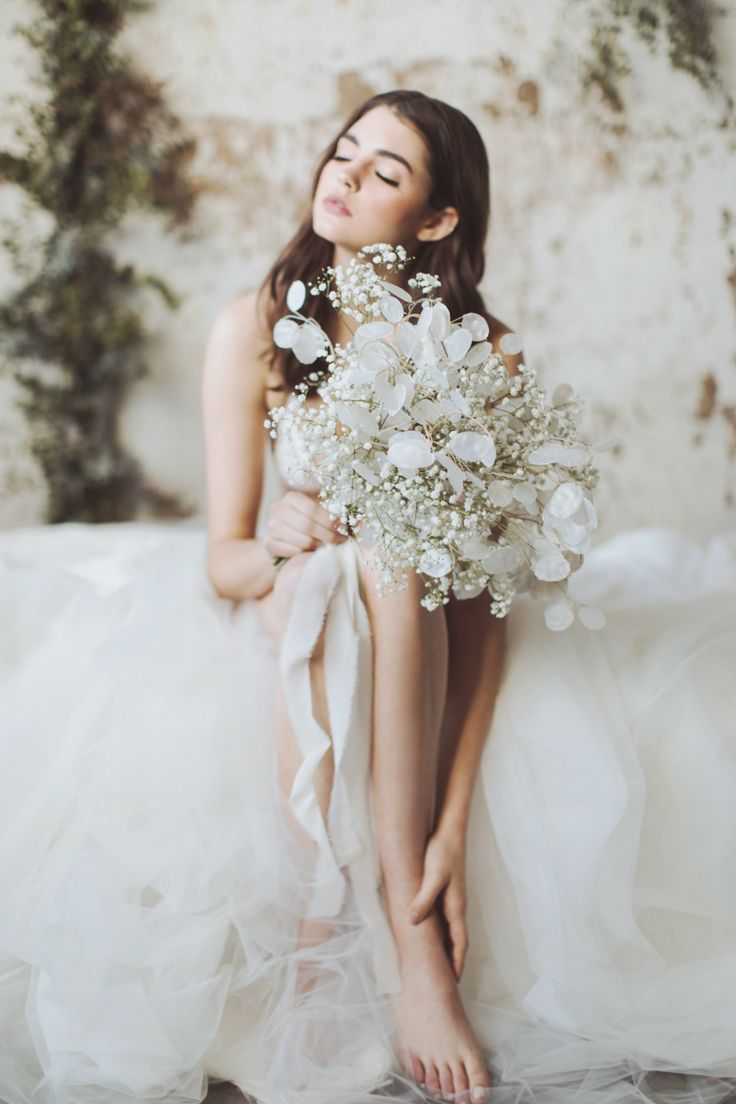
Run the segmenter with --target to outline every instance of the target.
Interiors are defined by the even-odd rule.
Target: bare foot
[[[463,1008],[455,977],[443,943],[439,920],[434,912],[417,927],[401,925],[401,931],[395,930],[399,952],[403,990],[392,998],[401,1062],[408,1074],[421,1086],[426,1085],[428,1095],[454,1100],[455,1104],[470,1104],[491,1099],[490,1080],[483,1055]]]

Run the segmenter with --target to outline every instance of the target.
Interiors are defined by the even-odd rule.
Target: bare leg
[[[484,1097],[470,1090],[488,1088],[490,1081],[481,1051],[463,1008],[436,911],[417,927],[408,921],[409,904],[421,885],[424,853],[434,814],[440,733],[445,705],[448,663],[445,615],[443,608],[430,613],[419,605],[424,586],[418,577],[410,574],[407,591],[379,597],[374,586],[378,576],[365,549],[359,546],[363,558],[364,592],[374,643],[374,723],[371,770],[378,845],[388,917],[398,946],[403,990],[393,1000],[401,1061],[409,1075],[438,1094],[455,1093],[460,1104]]]
[[[281,644],[297,588],[310,553],[293,557],[282,569],[273,590],[260,599],[259,612],[263,626],[276,643]],[[278,782],[287,798],[290,793],[295,775],[302,761],[302,756],[290,721],[280,678],[277,685],[275,709]],[[324,630],[315,646],[310,667],[313,712],[315,719],[326,732],[330,731],[324,674]],[[319,806],[326,823],[334,775],[334,758],[330,749],[321,761],[315,775],[315,789]],[[319,944],[335,930],[328,920],[302,917],[298,927],[297,946],[303,948]],[[300,965],[297,987],[299,993],[307,992],[315,980],[309,960],[304,959]],[[287,800],[285,808],[292,826],[316,855],[316,845],[294,815]]]
[[[438,1094],[454,1092],[457,1104],[470,1102],[469,1090],[490,1084],[483,1058],[460,1001],[455,977],[445,949],[439,919],[436,912],[417,927],[408,922],[408,906],[421,884],[425,845],[432,826],[437,781],[440,731],[445,705],[448,656],[444,610],[429,613],[419,605],[423,584],[415,577],[410,577],[408,590],[397,595],[377,596],[370,556],[358,545],[363,559],[364,594],[374,643],[374,730],[372,738],[371,779],[386,907],[399,952],[403,990],[393,1001],[401,1061],[409,1075]],[[307,554],[292,559],[281,571],[275,589],[260,602],[263,625],[280,642]],[[281,784],[288,793],[301,758],[279,689],[277,735]],[[329,732],[321,648],[319,644],[313,657],[312,678],[315,716]],[[326,816],[334,769],[330,756],[324,757],[318,783],[321,809]],[[300,930],[301,946],[329,936],[327,921],[307,920]]]
[[[284,565],[272,590],[259,600],[259,611],[262,624],[273,640],[279,645],[282,641],[300,579],[311,553],[305,553],[293,557]],[[289,719],[280,678],[278,679],[276,702],[276,733],[279,780],[285,793],[289,793],[293,779],[302,761],[301,753]],[[324,630],[315,645],[310,666],[310,675],[314,717],[328,734],[330,729],[323,668]],[[315,776],[315,785],[320,809],[326,819],[331,792],[334,769],[333,753],[329,751],[322,760]]]

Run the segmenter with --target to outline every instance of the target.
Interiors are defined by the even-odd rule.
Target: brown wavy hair
[[[323,167],[335,154],[339,138],[374,107],[387,106],[422,136],[427,149],[431,190],[427,201],[433,211],[452,205],[460,217],[453,232],[439,241],[419,241],[414,257],[401,272],[404,281],[418,271],[430,272],[441,279],[440,294],[453,319],[471,310],[487,318],[493,336],[499,324],[487,309],[478,288],[485,270],[485,244],[490,218],[490,167],[483,139],[473,122],[459,109],[416,90],[395,90],[374,95],[357,107],[319,159],[310,191],[313,199]],[[277,320],[288,312],[285,296],[293,280],[311,281],[332,261],[334,245],[313,231],[311,210],[277,258],[259,289],[259,296],[267,294],[266,322],[269,334]],[[277,347],[272,341],[269,365],[289,390],[306,377],[313,367],[301,364],[290,350]],[[326,329],[335,310],[324,295],[308,296],[301,313],[314,318]]]

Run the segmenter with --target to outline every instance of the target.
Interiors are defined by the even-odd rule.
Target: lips
[[[345,203],[341,200],[339,196],[333,194],[326,197],[323,202],[323,206],[334,213],[339,215],[350,216],[351,213]]]

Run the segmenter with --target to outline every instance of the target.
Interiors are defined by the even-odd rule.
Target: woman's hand
[[[295,490],[290,490],[271,506],[263,542],[270,556],[289,558],[301,552],[315,550],[321,543],[339,543],[347,538],[337,530],[337,523],[320,504],[314,496]]]
[[[409,918],[412,923],[421,923],[430,913],[441,894],[441,909],[446,923],[451,961],[456,977],[460,979],[468,946],[467,930],[465,921],[466,903],[465,880],[465,839],[463,833],[439,832],[432,835],[428,841],[425,852],[423,878],[420,889],[411,903]]]

